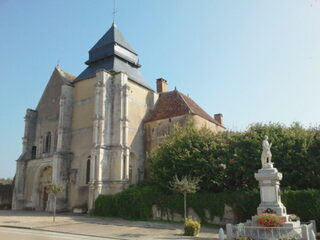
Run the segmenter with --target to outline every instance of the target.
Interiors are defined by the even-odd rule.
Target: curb
[[[21,229],[25,229],[29,230],[33,228],[29,227],[19,226],[5,225],[0,225],[0,227],[7,228],[12,228]]]

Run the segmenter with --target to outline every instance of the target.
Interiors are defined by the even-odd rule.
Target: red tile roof
[[[187,96],[176,90],[173,91],[161,93],[154,109],[149,118],[146,122],[152,121],[170,118],[184,115],[188,114],[192,114],[197,115],[220,126],[222,125],[204,111],[200,106]]]

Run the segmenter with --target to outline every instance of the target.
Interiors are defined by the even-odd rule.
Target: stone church
[[[113,194],[123,190],[132,184],[136,184],[144,179],[147,174],[148,165],[146,155],[154,150],[172,129],[174,124],[182,125],[189,120],[193,121],[197,127],[207,127],[216,132],[224,130],[222,114],[215,114],[213,118],[208,114],[190,98],[177,90],[168,91],[167,81],[161,78],[156,80],[157,89],[154,91],[139,71],[140,65],[138,59],[138,55],[120,32],[114,23],[111,27],[89,51],[89,59],[85,62],[87,66],[81,74],[77,76],[72,75],[62,70],[59,66],[55,67],[36,109],[27,109],[25,119],[25,130],[23,138],[23,151],[17,162],[14,193],[13,198],[13,209],[51,210],[52,206],[50,199],[46,191],[47,185],[52,182],[64,186],[64,191],[57,197],[57,210],[70,210],[76,206],[87,204],[90,211],[93,207],[95,200],[99,194]]]

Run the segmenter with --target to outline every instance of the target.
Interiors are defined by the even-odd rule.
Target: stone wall
[[[218,216],[211,216],[209,211],[208,209],[204,209],[206,218],[206,222],[219,225],[224,225],[228,223],[235,223],[236,221],[236,217],[233,209],[229,206],[225,204],[224,207],[224,213],[222,217]],[[160,220],[179,221],[183,221],[183,216],[177,212],[173,212],[169,209],[160,209],[157,205],[153,205],[152,208],[152,218],[155,220]],[[194,220],[201,221],[201,220],[197,213],[192,208],[188,208],[188,212],[187,216],[193,219]]]
[[[0,184],[0,209],[6,209],[11,208],[12,198],[13,189],[13,185],[9,184]]]

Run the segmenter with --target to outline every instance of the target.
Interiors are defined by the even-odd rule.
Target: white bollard
[[[226,224],[226,230],[227,236],[227,240],[232,240],[233,239],[232,234],[233,236],[232,231],[232,224]]]
[[[221,227],[219,230],[219,240],[224,240],[225,239],[224,232],[224,231]]]

